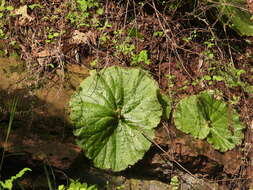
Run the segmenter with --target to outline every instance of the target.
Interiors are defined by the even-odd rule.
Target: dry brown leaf
[[[87,75],[89,75],[89,70],[85,67],[80,65],[74,64],[67,64],[66,67],[69,72],[80,74]]]
[[[91,31],[89,31],[85,33],[81,32],[77,30],[75,30],[72,37],[69,41],[70,44],[87,44],[91,43],[95,45],[96,45],[96,42],[97,34]]]
[[[253,0],[247,0],[248,7],[251,14],[253,14]]]
[[[56,48],[55,49],[47,47],[45,49],[41,50],[41,51],[36,48],[35,47],[32,51],[32,54],[36,57],[40,57],[38,58],[45,57],[54,56],[58,54],[59,54],[60,50]]]
[[[32,21],[34,18],[28,15],[27,10],[27,5],[26,5],[19,7],[20,8],[14,10],[13,13],[16,15],[21,15],[21,17],[19,19],[19,23],[20,25],[24,25]]]

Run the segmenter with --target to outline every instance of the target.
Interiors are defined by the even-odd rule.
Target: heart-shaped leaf
[[[105,169],[111,169],[115,171],[120,171],[135,163],[144,156],[145,152],[150,148],[151,142],[145,137],[154,138],[154,128],[159,124],[162,113],[162,108],[157,99],[158,87],[157,83],[152,79],[150,75],[142,70],[134,68],[130,69],[114,66],[109,68],[104,69],[99,72],[94,74],[87,78],[81,83],[79,91],[73,95],[70,102],[71,112],[70,116],[76,127],[74,134],[78,137],[77,142],[80,147],[83,148],[87,157],[93,159],[95,166]]]
[[[174,121],[177,128],[185,133],[189,133],[195,137],[195,138],[204,139],[206,138],[209,143],[213,145],[214,148],[223,152],[230,150],[236,145],[240,144],[244,136],[242,132],[244,127],[240,121],[238,113],[224,102],[220,100],[215,99],[211,93],[206,91],[196,95],[190,96],[183,99],[177,104],[174,115]]]

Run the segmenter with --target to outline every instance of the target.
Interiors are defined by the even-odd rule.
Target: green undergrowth
[[[121,55],[125,56],[130,60],[130,64],[133,66],[140,66],[149,65],[152,63],[149,57],[149,53],[148,50],[140,50],[138,53],[137,50],[136,45],[132,42],[137,41],[143,41],[143,36],[136,28],[132,28],[128,30],[126,34],[126,37],[124,37],[123,32],[122,30],[116,31],[115,30],[114,35],[112,39],[112,43],[113,43],[116,50],[114,54],[115,56],[120,57]]]
[[[3,39],[7,37],[6,35],[6,31],[4,27],[6,23],[8,15],[9,17],[10,15],[12,10],[13,12],[14,8],[14,7],[10,5],[7,4],[5,0],[2,0],[0,6],[0,39]]]
[[[0,189],[3,190],[5,189],[12,190],[15,179],[16,181],[19,177],[20,179],[27,171],[31,171],[31,169],[29,168],[25,168],[23,169],[16,174],[16,175],[11,177],[11,178],[4,181],[0,181]]]
[[[70,6],[70,10],[68,13],[66,18],[70,21],[70,23],[78,27],[85,26],[91,27],[90,26],[96,27],[100,24],[99,21],[98,16],[103,15],[104,11],[100,4],[98,0],[73,0],[69,2]]]
[[[74,180],[70,179],[70,182],[69,186],[61,185],[59,185],[57,190],[98,190],[98,188],[94,185],[89,185],[86,183],[82,183],[78,181],[80,180]]]

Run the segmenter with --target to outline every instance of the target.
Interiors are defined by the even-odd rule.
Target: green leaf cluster
[[[67,18],[70,22],[70,23],[75,25],[79,27],[80,26],[90,26],[89,22],[86,20],[91,16],[90,12],[94,10],[97,15],[102,15],[104,12],[102,8],[100,8],[98,0],[75,0],[75,6],[72,7],[70,12],[67,14]],[[98,22],[98,20],[95,21]],[[91,20],[93,20],[92,18]]]
[[[179,182],[178,176],[173,176],[171,179],[171,180],[170,184],[172,188],[170,189],[175,190],[179,190],[180,186],[180,180]]]
[[[122,53],[125,55],[131,54],[132,55],[135,49],[135,45],[132,44],[127,41],[129,40],[125,40],[124,42],[115,46],[117,51]]]
[[[70,185],[67,187],[63,185],[59,185],[58,188],[58,190],[98,190],[98,187],[97,189],[96,185],[92,185],[90,186],[86,183],[82,183],[77,180],[70,179]]]
[[[0,10],[0,17],[1,19],[4,15],[6,11],[7,12],[14,10],[14,7],[9,5],[7,5],[5,4],[5,0],[3,0],[1,1]]]
[[[149,58],[148,59],[148,54],[147,50],[143,50],[138,54],[133,54],[131,64],[133,65],[137,65],[141,63],[142,62],[147,65],[151,64],[151,62]]]
[[[133,36],[136,35],[142,35],[138,33],[137,34],[133,33],[136,32],[135,30],[131,29],[129,33],[128,31],[128,35],[121,44],[118,40],[113,41],[113,42],[115,45],[116,52],[115,53],[116,56],[120,53],[124,54],[122,55],[127,55],[131,57],[131,65],[138,65],[142,63],[144,63],[145,65],[149,65],[151,64],[151,60],[148,57],[148,51],[146,50],[142,50],[138,53],[136,53],[136,49],[135,45],[131,43],[131,37],[135,37]],[[119,38],[119,34],[118,34],[115,34],[116,38],[118,36]],[[135,36],[137,37],[139,36]]]
[[[8,15],[9,17],[10,11],[14,10],[14,7],[10,5],[6,5],[6,4],[5,0],[1,0],[3,1],[0,1],[0,39],[2,39],[6,38],[6,35],[4,29],[5,22],[4,17],[5,19]]]

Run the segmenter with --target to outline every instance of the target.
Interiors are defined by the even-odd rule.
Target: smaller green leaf
[[[177,128],[182,131],[186,133],[190,133],[193,137],[197,138],[202,139],[206,138],[210,131],[210,129],[208,126],[208,122],[203,115],[203,113],[199,108],[198,97],[196,96],[191,96],[181,100],[177,105],[174,114],[174,121]]]
[[[15,9],[14,8],[13,6],[7,6],[6,9],[7,11],[11,11]]]
[[[4,6],[0,6],[0,11],[5,11],[5,7]]]
[[[183,99],[177,104],[176,109],[174,115],[174,119],[176,127],[180,130],[186,133],[190,133],[193,137],[201,139],[205,139],[206,138],[209,143],[213,145],[214,148],[223,152],[230,150],[241,143],[244,136],[242,131],[245,127],[240,121],[238,113],[224,102],[220,100],[216,100],[212,94],[208,91],[205,91],[199,94],[187,97]]]
[[[0,31],[0,39],[4,38],[5,36],[5,34],[3,30],[1,28]]]
[[[90,64],[93,68],[94,67],[97,65],[98,61],[96,58],[95,60],[91,61]]]
[[[236,71],[236,75],[239,76],[242,74],[246,73],[246,71],[242,69],[235,69]]]
[[[99,15],[103,15],[104,13],[104,9],[102,8],[98,8],[100,9],[97,9],[96,13]]]
[[[180,182],[178,178],[178,176],[173,176],[171,179],[170,185],[172,186],[172,190],[179,190]]]
[[[52,34],[54,35],[52,36],[56,37],[60,36],[60,33],[56,32]]]
[[[221,76],[214,75],[213,78],[213,80],[218,81],[223,81],[225,79]]]
[[[54,37],[54,35],[50,34],[46,37],[48,37],[48,39],[53,39]]]
[[[153,33],[153,36],[157,37],[161,37],[164,36],[164,32],[162,31],[157,31]]]
[[[59,185],[58,188],[58,190],[65,190],[65,186],[63,185]]]
[[[202,78],[205,78],[203,79],[209,81],[213,78],[210,77],[212,76],[206,75]]]
[[[41,5],[36,3],[34,4],[28,5],[28,7],[32,10],[36,8],[44,8],[43,5]]]

